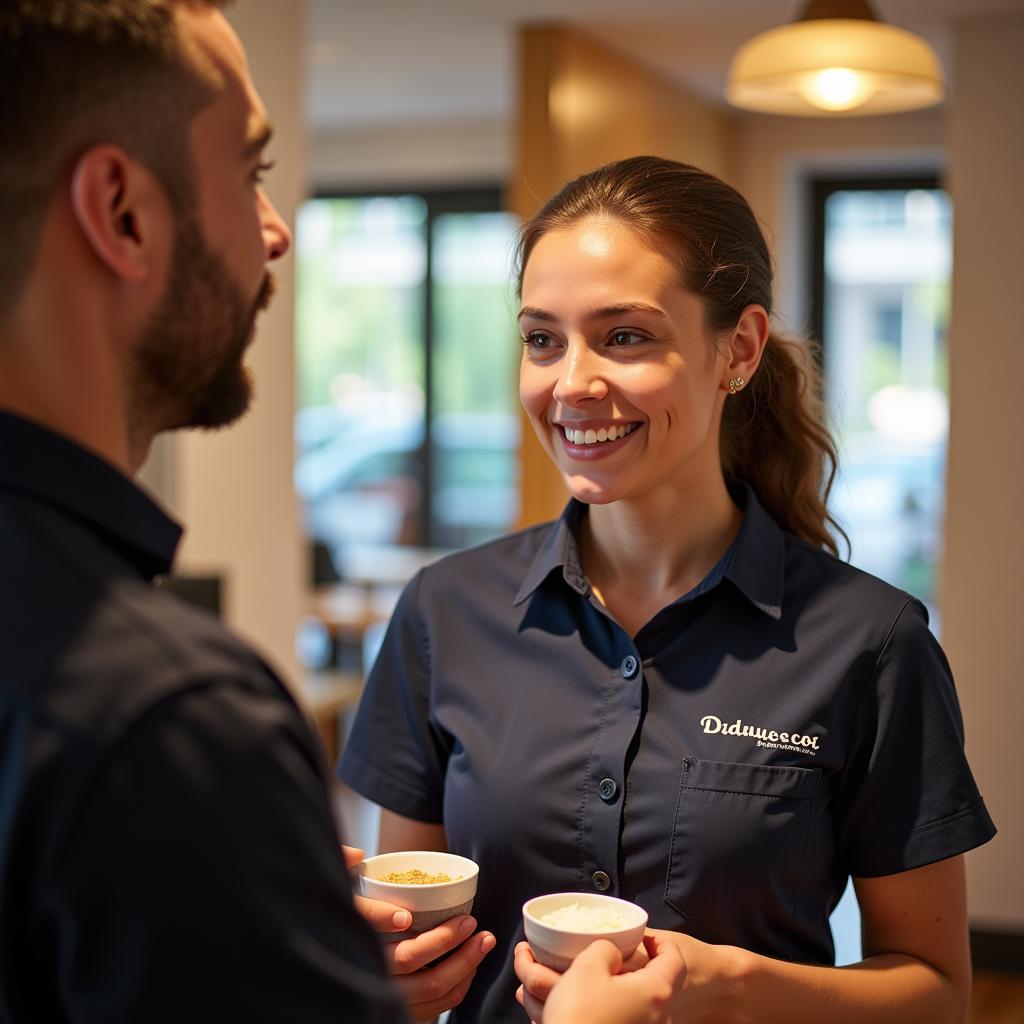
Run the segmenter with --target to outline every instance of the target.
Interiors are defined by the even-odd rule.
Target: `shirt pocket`
[[[665,896],[665,902],[687,920],[729,922],[763,916],[793,915],[810,826],[812,805],[820,774],[816,769],[686,759],[683,763],[671,841]]]

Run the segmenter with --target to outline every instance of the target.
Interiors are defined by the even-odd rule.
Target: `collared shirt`
[[[562,519],[448,558],[424,570],[407,588],[396,609],[339,768],[344,779],[371,799],[405,817],[445,824],[450,849],[478,861],[480,872],[474,915],[499,937],[456,1017],[459,1021],[520,1021],[511,951],[522,935],[521,904],[541,892],[600,890],[634,901],[647,909],[651,925],[789,960],[828,965],[834,956],[828,918],[851,876],[878,876],[903,871],[966,851],[995,834],[963,755],[962,723],[948,666],[916,599],[781,531],[747,488],[732,491],[745,516],[732,549],[702,585],[664,608],[632,638],[594,597],[580,563],[578,536],[584,507],[572,501]]]
[[[274,673],[212,618],[149,585],[155,574],[167,572],[181,531],[130,481],[107,462],[31,422],[0,412],[0,1021],[4,1024],[182,1022],[395,1022],[405,1015],[386,983],[377,941],[354,910],[329,805],[319,750],[303,717]]]

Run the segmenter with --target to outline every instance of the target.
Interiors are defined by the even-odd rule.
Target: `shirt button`
[[[595,889],[602,892],[610,888],[611,884],[611,880],[608,874],[602,871],[597,871],[592,874],[592,879]]]
[[[599,796],[606,802],[611,802],[616,796],[618,788],[617,784],[612,778],[604,778],[599,784]]]
[[[620,672],[623,678],[627,680],[633,679],[638,673],[640,667],[638,659],[632,655],[627,655],[620,664]]]

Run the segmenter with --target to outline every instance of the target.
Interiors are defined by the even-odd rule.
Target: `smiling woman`
[[[456,1020],[521,1021],[515,993],[535,1020],[558,978],[522,946],[513,953],[523,901],[545,892],[602,892],[639,904],[660,940],[676,945],[687,962],[687,983],[670,1007],[673,1019],[860,1022],[872,1011],[891,1023],[961,1020],[970,985],[962,856],[995,834],[963,755],[962,726],[946,659],[927,627],[926,611],[913,597],[841,562],[827,499],[837,456],[822,417],[816,368],[805,346],[773,330],[769,251],[746,201],[722,181],[685,164],[641,156],[609,165],[566,185],[522,231],[519,250],[521,398],[535,431],[573,496],[561,519],[437,562],[412,581],[396,609],[340,767],[344,779],[383,806],[381,848],[449,848],[481,865],[475,915],[497,938],[496,952],[479,966]],[[838,969],[827,919],[852,875],[863,913],[865,961]]]
[[[534,246],[522,276],[523,309],[518,317],[525,342],[519,394],[542,444],[562,472],[574,496],[595,506],[632,498],[648,499],[659,490],[669,498],[689,480],[719,466],[717,420],[721,406],[713,378],[722,374],[727,357],[709,342],[701,299],[679,287],[677,270],[668,257],[648,246],[634,231],[613,220],[594,218],[546,233]],[[748,311],[744,337],[756,359],[765,317],[764,309]]]

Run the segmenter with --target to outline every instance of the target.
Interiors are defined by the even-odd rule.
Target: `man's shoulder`
[[[154,707],[194,688],[222,684],[290,702],[285,686],[259,656],[211,615],[154,586],[119,566],[115,557],[105,561],[103,551],[67,552],[32,543],[14,554],[8,542],[0,540],[0,554],[12,571],[0,580],[0,600],[6,612],[0,617],[0,682],[5,718],[17,719],[30,744],[47,735],[60,738],[48,747],[56,762],[63,756],[85,764],[109,751]],[[81,536],[84,548],[93,545],[88,530]]]
[[[68,649],[60,672],[89,685],[106,714],[116,714],[128,721],[145,713],[150,706],[189,689],[226,683],[256,692],[284,696],[285,686],[259,656],[212,615],[190,605],[174,595],[134,579],[113,579],[75,642]]]

